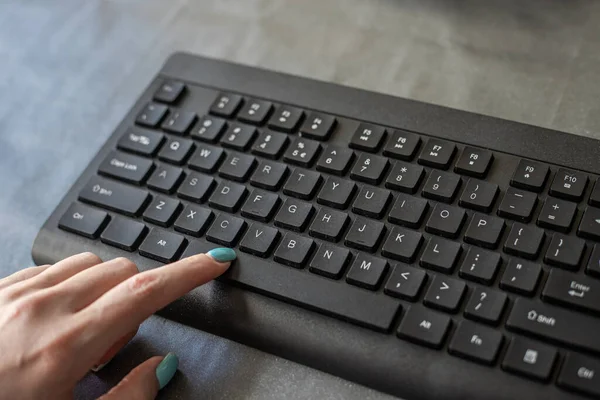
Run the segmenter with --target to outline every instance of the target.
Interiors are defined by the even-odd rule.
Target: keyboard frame
[[[447,342],[442,350],[433,350],[399,339],[393,334],[382,334],[299,307],[220,281],[215,281],[197,289],[160,311],[160,315],[277,355],[407,399],[484,399],[545,398],[546,400],[580,398],[551,384],[541,384],[501,371],[497,363],[493,369],[447,354]],[[163,78],[172,78],[214,89],[233,92],[406,130],[591,173],[600,175],[600,141],[496,118],[289,75],[183,53],[175,53],[168,60],[65,196],[41,229],[33,245],[32,256],[37,265],[54,263],[63,258],[84,251],[91,251],[105,259],[126,255],[143,271],[162,264],[141,256],[136,252],[131,253],[60,230],[58,220],[78,195],[108,153],[116,148],[116,144],[127,128],[133,126],[135,117],[150,99]],[[347,144],[352,134],[340,135],[336,132],[327,143]],[[507,183],[513,171],[504,171]],[[506,352],[506,343],[498,359]],[[290,268],[276,263],[276,268]],[[559,368],[554,368],[553,380]]]

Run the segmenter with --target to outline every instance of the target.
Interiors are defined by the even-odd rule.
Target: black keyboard
[[[105,258],[126,255],[146,270],[220,245],[235,248],[239,257],[225,276],[195,291],[161,311],[162,315],[407,399],[514,399],[519,398],[572,399],[584,395],[600,398],[600,147],[597,141],[507,121],[185,54],[172,56],[42,228],[32,250],[36,263],[47,263],[88,249]]]

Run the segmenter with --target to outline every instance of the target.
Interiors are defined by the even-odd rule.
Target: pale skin
[[[104,262],[93,253],[83,253],[65,259],[55,264],[28,268],[0,280],[0,389],[0,399],[72,399],[74,386],[94,367],[111,359],[135,334],[140,324],[152,314],[196,287],[220,276],[231,263],[220,263],[207,254],[199,254],[165,266],[140,273],[134,263],[125,258],[119,258]],[[100,399],[104,400],[125,399],[154,399],[159,389],[155,371],[163,356],[156,356],[147,360],[135,368],[116,386]]]

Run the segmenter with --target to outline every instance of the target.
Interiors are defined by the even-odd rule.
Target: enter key
[[[557,269],[552,269],[542,293],[542,297],[544,301],[560,304],[565,306],[587,311],[600,315],[600,281],[595,280],[584,276],[578,275]]]

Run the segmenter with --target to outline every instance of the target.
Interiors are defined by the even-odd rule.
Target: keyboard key
[[[186,90],[185,84],[182,82],[172,80],[164,81],[154,94],[154,100],[165,103],[175,103]]]
[[[341,212],[331,209],[321,208],[310,227],[309,232],[311,236],[335,242],[339,241],[347,226],[350,219],[346,213]]]
[[[477,362],[488,365],[493,365],[498,355],[500,347],[503,341],[503,336],[501,332],[467,321],[461,321],[458,326],[449,345],[449,353],[461,357]]]
[[[425,229],[427,232],[450,238],[456,238],[460,231],[466,216],[465,211],[459,208],[440,204],[435,206],[435,207],[426,225]]]
[[[227,157],[219,169],[219,175],[227,179],[239,182],[245,182],[253,171],[256,164],[256,160],[254,156],[232,152]]]
[[[323,141],[327,141],[337,123],[336,117],[320,113],[312,112],[300,127],[300,135],[308,138]]]
[[[541,275],[542,269],[540,265],[512,258],[511,258],[508,263],[500,283],[500,288],[509,291],[524,295],[531,296],[535,291]]]
[[[345,245],[359,250],[364,250],[373,253],[378,246],[385,231],[385,225],[379,222],[361,217],[356,217],[345,239]]]
[[[354,158],[354,152],[351,150],[344,147],[329,145],[321,156],[316,166],[317,170],[330,173],[341,176],[345,174]]]
[[[144,190],[112,181],[97,176],[93,176],[79,194],[79,200],[94,205],[113,211],[116,211],[131,216],[138,216],[147,203],[150,196],[148,192]]]
[[[154,103],[149,103],[139,113],[136,118],[136,124],[152,128],[156,127],[163,120],[167,113],[168,107],[165,105]]]
[[[154,166],[152,161],[147,159],[132,155],[115,151],[111,151],[101,164],[98,170],[99,174],[111,177],[131,183],[141,185],[146,179],[152,170]]]
[[[221,139],[220,142],[223,147],[231,148],[240,151],[246,151],[250,146],[257,134],[257,131],[255,127],[241,124],[234,123],[231,124],[226,132]]]
[[[384,289],[384,292],[389,295],[411,301],[415,301],[417,298],[427,278],[425,271],[402,264],[397,264],[393,272],[388,280]]]
[[[217,168],[225,155],[223,149],[204,144],[199,144],[198,147],[189,162],[189,167],[198,171],[208,173],[213,173]]]
[[[224,131],[227,125],[225,120],[215,117],[207,115],[203,117],[198,121],[194,127],[191,132],[191,136],[196,139],[206,142],[212,143],[216,142]]]
[[[276,194],[267,192],[260,190],[253,190],[250,196],[249,196],[241,210],[242,216],[263,222],[267,222],[271,219],[278,207],[280,202],[279,196]]]
[[[500,254],[483,250],[475,247],[471,247],[468,252],[463,262],[459,271],[459,275],[463,278],[467,279],[488,285],[492,283],[499,268],[501,263],[501,259]]]
[[[280,131],[290,133],[296,130],[296,128],[304,116],[304,112],[300,109],[285,105],[280,105],[270,119],[268,123],[269,128]]]
[[[570,229],[577,210],[577,204],[574,203],[548,197],[543,206],[537,220],[537,225],[541,227],[557,230],[561,232],[567,233]]]
[[[588,179],[587,175],[583,173],[563,169],[559,169],[549,190],[549,194],[553,196],[577,202],[579,202],[582,198],[587,185]]]
[[[145,156],[154,156],[164,140],[164,135],[157,132],[142,130],[132,129],[129,130],[122,136],[117,145],[118,149],[134,153]]]
[[[127,251],[134,251],[148,232],[148,228],[143,223],[118,216],[114,216],[111,220],[109,224],[100,237],[102,242]]]
[[[180,201],[170,198],[162,196],[156,196],[143,215],[144,220],[165,227],[170,226],[181,210],[182,206]]]
[[[600,277],[600,245],[595,245],[588,261],[586,269],[586,273],[592,276],[596,277]]]
[[[596,359],[576,353],[568,353],[562,366],[560,374],[557,381],[557,385],[562,388],[586,394],[600,398],[600,374],[597,372],[600,371],[600,362]]]
[[[219,214],[216,218],[206,234],[206,237],[208,241],[227,247],[232,247],[236,246],[246,227],[246,222],[240,218],[225,214]]]
[[[295,168],[286,183],[283,189],[284,194],[306,200],[312,199],[321,182],[321,175],[317,172],[296,168]]]
[[[187,159],[192,152],[195,146],[191,140],[185,139],[178,139],[170,139],[167,143],[158,154],[159,159],[163,161],[169,162],[178,165],[184,164]]]
[[[252,148],[252,153],[268,158],[273,159],[279,158],[289,141],[287,136],[283,134],[269,131],[262,131],[257,140]]]
[[[582,257],[586,247],[585,241],[576,237],[572,237],[557,233],[553,235],[552,240],[548,248],[543,261],[548,264],[572,270],[578,270]]]
[[[461,244],[458,242],[454,242],[432,236],[421,257],[420,264],[422,267],[440,271],[446,273],[451,273],[458,258],[462,250]]]
[[[375,185],[379,184],[389,165],[387,158],[361,153],[349,176],[355,180]]]
[[[274,257],[275,261],[296,268],[303,268],[309,259],[314,249],[315,245],[313,240],[291,233],[286,233],[285,236],[275,252]]]
[[[514,337],[509,346],[506,354],[502,363],[502,368],[506,371],[525,376],[542,381],[548,380],[554,366],[557,354],[556,350],[546,345],[517,337]]]
[[[497,246],[505,226],[504,220],[499,218],[478,213],[475,213],[468,227],[464,238],[465,242],[486,248],[495,249]]]
[[[176,221],[173,228],[177,231],[198,237],[203,235],[210,223],[214,219],[214,214],[211,210],[193,205],[187,205]]]
[[[347,180],[333,177],[329,177],[321,189],[317,197],[317,203],[336,208],[343,209],[347,208],[352,197],[356,189],[356,185],[354,182]]]
[[[514,173],[510,183],[512,186],[536,192],[541,192],[546,180],[549,170],[548,166],[538,162],[522,159]]]
[[[459,175],[452,174],[439,171],[432,170],[430,175],[422,190],[422,196],[431,199],[448,203],[452,202],[461,184],[461,179]]]
[[[466,287],[465,283],[462,281],[441,276],[434,276],[423,301],[426,306],[453,313],[456,312],[463,298]]]
[[[537,203],[537,195],[526,191],[513,188],[508,188],[498,209],[498,215],[502,217],[509,218],[519,221],[526,222],[530,221],[533,212]]]
[[[96,239],[109,221],[109,217],[107,213],[79,203],[73,203],[62,216],[58,224],[61,229],[87,237],[92,239]]]
[[[600,177],[596,182],[590,195],[589,202],[589,204],[596,207],[600,206]]]
[[[205,201],[215,185],[215,181],[212,177],[200,174],[195,172],[191,172],[184,181],[177,192],[178,196],[184,199],[200,203]]]
[[[485,178],[493,160],[493,156],[491,152],[487,150],[470,147],[465,147],[460,157],[455,166],[455,172],[479,178]]]
[[[310,264],[309,270],[314,273],[334,279],[339,279],[351,258],[350,250],[327,243],[322,243]]]
[[[232,94],[221,93],[215,100],[212,104],[210,108],[210,114],[216,115],[228,118],[233,117],[242,104],[243,100],[241,96]]]
[[[406,313],[397,331],[398,336],[407,340],[433,348],[438,349],[442,347],[451,324],[451,319],[447,316],[434,311],[429,310],[422,306],[418,305],[413,305]]]
[[[150,232],[139,248],[139,252],[142,256],[163,262],[164,263],[169,263],[175,261],[181,252],[186,242],[183,236],[157,228],[152,228]]]
[[[498,185],[474,179],[469,179],[459,201],[459,205],[462,207],[478,211],[486,212],[486,213],[490,212],[493,206],[499,190]]]
[[[453,143],[437,139],[429,139],[425,145],[418,159],[419,164],[442,169],[448,169],[452,161],[456,148],[455,144]]]
[[[383,151],[383,154],[388,157],[408,161],[412,160],[420,144],[421,140],[418,135],[405,131],[399,130],[395,130],[389,139],[386,146]]]
[[[288,173],[288,167],[283,164],[271,161],[261,161],[258,167],[250,179],[251,185],[268,190],[277,190],[279,189]]]
[[[222,181],[217,187],[209,199],[209,205],[214,208],[229,212],[236,212],[239,207],[246,196],[247,192],[246,188],[242,185],[226,181]]]
[[[386,180],[385,185],[387,188],[397,190],[405,193],[414,194],[417,190],[422,180],[425,175],[424,168],[418,165],[401,162],[396,162]]]
[[[542,299],[548,302],[563,305],[570,308],[574,308],[590,312],[596,314],[600,314],[600,281],[595,279],[556,269],[551,269],[542,293]]]
[[[388,264],[387,261],[381,258],[371,256],[360,253],[354,261],[346,277],[348,283],[368,289],[372,290],[376,290],[379,286],[388,268]]]
[[[174,167],[166,165],[162,165],[155,169],[147,184],[149,188],[166,193],[172,193],[178,186],[184,176],[183,171],[181,168]]]
[[[280,236],[280,233],[274,228],[257,223],[252,223],[240,244],[240,250],[261,257],[266,258],[272,251]]]
[[[361,123],[356,130],[350,142],[349,146],[352,148],[369,152],[377,152],[380,147],[386,135],[386,129],[382,127],[365,123]]]
[[[469,301],[465,309],[465,316],[471,319],[495,325],[499,322],[505,307],[508,298],[506,294],[495,290],[484,288],[476,288],[472,293]]]
[[[254,99],[249,99],[242,107],[239,112],[237,116],[240,121],[252,124],[258,125],[263,124],[270,114],[273,109],[273,106],[271,102],[258,100]]]
[[[582,237],[587,238],[598,241],[600,240],[600,209],[592,207],[587,207],[581,220],[577,233],[577,235]]]
[[[412,263],[414,260],[423,240],[421,233],[397,227],[393,227],[390,234],[382,247],[382,251],[381,252],[383,256],[408,263]]]
[[[421,225],[424,216],[429,207],[428,201],[416,197],[399,194],[397,197],[393,207],[388,215],[388,219],[390,222],[411,228],[417,228]]]
[[[290,146],[284,155],[284,160],[290,163],[305,167],[309,167],[312,165],[320,150],[321,145],[317,142],[312,140],[301,138],[295,138]]]
[[[191,126],[195,123],[197,119],[197,115],[193,112],[185,111],[172,111],[163,123],[162,122],[161,128],[166,131],[170,133],[181,135],[186,134],[190,130]]]
[[[304,231],[314,211],[314,207],[309,203],[292,199],[287,199],[277,214],[274,222],[276,226],[299,232]]]
[[[545,237],[545,234],[543,230],[538,228],[518,223],[514,223],[506,241],[504,247],[504,252],[514,255],[529,259],[535,259],[538,254]]]
[[[374,187],[363,186],[359,192],[352,206],[352,211],[356,214],[378,219],[382,218],[388,206],[392,199],[391,193],[387,190]]]

